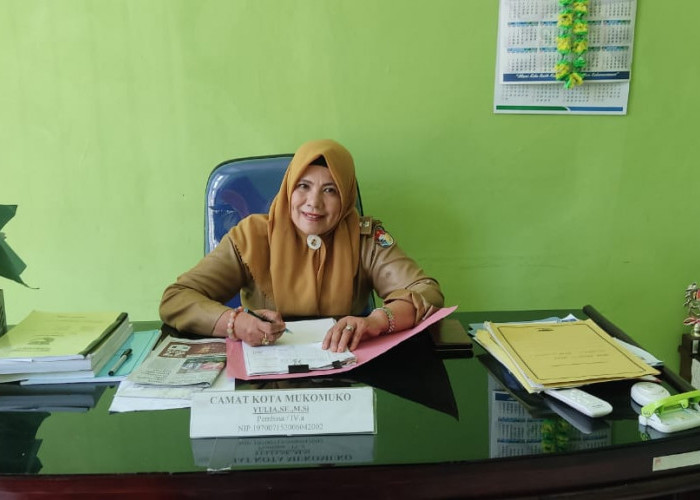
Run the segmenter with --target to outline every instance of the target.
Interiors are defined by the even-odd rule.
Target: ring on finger
[[[270,342],[268,338],[266,333],[264,333],[263,336],[262,341],[262,345],[269,345]]]
[[[352,325],[349,324],[344,327],[344,330],[350,331],[354,331],[355,329],[356,328]]]

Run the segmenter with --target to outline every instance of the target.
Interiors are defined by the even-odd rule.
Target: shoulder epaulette
[[[370,216],[361,216],[359,224],[360,226],[360,235],[372,235],[373,231],[374,219]]]

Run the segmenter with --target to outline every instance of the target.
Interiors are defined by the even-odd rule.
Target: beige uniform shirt
[[[263,294],[257,286],[244,263],[242,262],[229,232],[215,249],[207,255],[193,268],[179,277],[176,282],[166,288],[160,306],[161,320],[179,330],[206,335],[211,335],[218,318],[230,308],[223,304],[240,292],[242,305],[254,309],[265,309],[276,310],[274,299]],[[352,311],[348,311],[348,315],[362,315],[367,307],[369,295],[373,290],[386,303],[396,300],[404,300],[412,302],[416,310],[415,324],[444,305],[444,298],[437,281],[430,277],[394,243],[388,245],[385,239],[382,244],[373,236],[379,222],[363,216],[361,223],[360,268],[355,278]]]

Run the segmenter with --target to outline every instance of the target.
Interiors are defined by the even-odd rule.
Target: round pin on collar
[[[321,246],[322,242],[321,238],[317,235],[308,235],[307,238],[307,245],[310,249],[315,250],[319,249]]]

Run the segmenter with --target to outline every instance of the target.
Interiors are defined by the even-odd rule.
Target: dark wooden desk
[[[105,389],[95,407],[88,412],[54,412],[44,415],[0,413],[0,453],[6,455],[12,436],[24,441],[14,462],[0,460],[0,498],[101,498],[136,494],[155,498],[192,498],[202,496],[253,498],[505,498],[650,498],[676,494],[679,499],[700,489],[700,466],[696,465],[652,472],[652,465],[658,458],[700,450],[700,431],[693,430],[671,435],[654,435],[639,429],[629,398],[630,382],[600,384],[592,389],[612,403],[616,411],[586,434],[557,414],[542,401],[526,410],[511,397],[518,394],[504,389],[487,367],[490,357],[476,345],[474,357],[443,360],[459,415],[457,419],[447,411],[427,406],[414,398],[399,396],[396,391],[376,388],[378,433],[370,438],[371,454],[368,460],[272,463],[266,460],[242,462],[215,472],[206,470],[215,453],[189,439],[189,409],[109,415],[108,409],[115,387]],[[464,324],[489,320],[501,321],[544,318],[563,311],[531,311],[518,313],[455,313]],[[662,378],[673,393],[691,389],[676,375],[665,371]],[[233,439],[218,441],[219,462],[242,443]],[[389,367],[391,362],[380,357],[375,361]],[[404,370],[418,370],[408,362]]]

